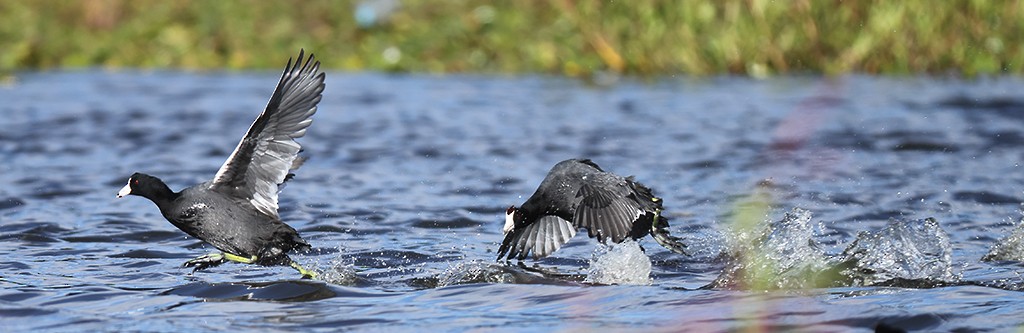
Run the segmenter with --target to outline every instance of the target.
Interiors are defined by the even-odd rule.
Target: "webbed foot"
[[[211,253],[185,262],[182,266],[185,267],[194,267],[192,273],[209,268],[217,266],[225,262],[226,259],[223,253]]]
[[[656,242],[660,245],[673,252],[689,256],[691,255],[685,249],[688,247],[683,243],[681,238],[672,236],[668,230],[669,226],[665,218],[660,215],[661,210],[657,210],[654,220],[651,227],[650,233]]]

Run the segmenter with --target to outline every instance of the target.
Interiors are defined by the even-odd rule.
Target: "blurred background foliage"
[[[317,53],[328,68],[347,70],[373,70],[418,72],[551,73],[582,77],[605,73],[647,76],[740,74],[759,77],[787,73],[840,74],[850,72],[893,74],[1021,74],[1024,62],[1024,10],[1020,1],[943,1],[909,0],[826,1],[792,0],[661,1],[651,0],[590,1],[556,0],[493,1],[471,0],[429,1],[375,0],[347,1],[270,1],[45,0],[39,1],[0,1],[0,73],[29,69],[96,67],[276,69],[300,48]]]

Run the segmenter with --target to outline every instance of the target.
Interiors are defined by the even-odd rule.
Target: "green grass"
[[[781,1],[758,0],[706,1],[588,1],[584,0],[520,1],[401,1],[398,9],[374,26],[359,27],[354,18],[356,1],[139,1],[117,0],[63,1],[0,1],[0,71],[77,67],[278,68],[301,47],[318,54],[327,67],[335,69],[427,72],[550,73],[581,77],[605,71],[640,76],[741,74],[759,76],[787,73],[840,74],[850,72],[893,74],[935,73],[980,74],[1020,74],[1024,68],[1024,5],[1019,1]]]

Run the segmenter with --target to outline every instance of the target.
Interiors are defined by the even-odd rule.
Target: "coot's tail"
[[[668,230],[669,226],[666,219],[660,215],[660,210],[654,220],[651,227],[650,233],[656,242],[667,249],[678,254],[689,255],[685,250],[687,246],[683,244],[680,238],[671,235]]]

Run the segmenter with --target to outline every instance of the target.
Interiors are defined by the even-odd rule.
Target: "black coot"
[[[654,196],[650,189],[628,177],[623,177],[603,171],[597,164],[587,159],[571,159],[555,164],[534,194],[518,208],[511,206],[506,212],[506,221],[503,229],[505,237],[498,251],[498,261],[502,258],[524,260],[531,251],[535,260],[549,255],[557,250],[574,236],[579,228],[586,228],[590,238],[596,237],[601,242],[608,240],[618,243],[628,238],[639,239],[649,234],[661,245],[674,252],[684,254],[684,244],[669,234],[667,221],[661,216],[662,200]]]
[[[259,116],[211,181],[191,186],[177,193],[172,191],[158,178],[140,173],[133,174],[116,196],[137,195],[153,201],[167,220],[186,233],[212,245],[223,252],[204,256],[186,262],[184,266],[200,270],[231,261],[269,266],[287,265],[296,269],[307,279],[315,274],[292,261],[287,254],[292,251],[308,251],[311,246],[293,228],[281,221],[277,212],[279,187],[293,175],[289,172],[300,165],[302,160],[296,157],[301,147],[295,140],[304,135],[311,122],[324,88],[325,74],[318,69],[320,64],[312,55],[303,63],[302,51],[293,65],[291,58],[266,108]]]

